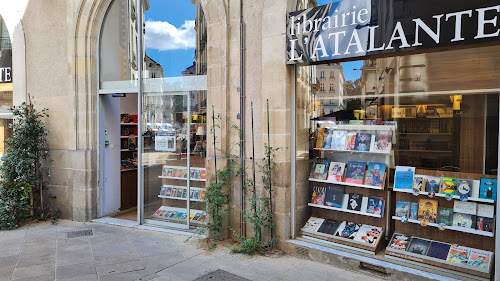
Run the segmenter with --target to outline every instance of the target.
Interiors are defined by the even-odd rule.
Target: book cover
[[[204,169],[202,170],[200,170],[200,180],[206,180],[206,170]]]
[[[167,171],[166,176],[171,177],[173,176],[173,168],[167,168]]]
[[[162,210],[160,209],[156,211],[153,215],[154,216],[159,216],[162,212]]]
[[[443,260],[447,260],[448,255],[451,245],[449,244],[438,242],[433,241],[430,245],[429,249],[427,253],[427,256]]]
[[[414,181],[413,188],[418,190],[420,191],[424,191],[425,187],[425,176],[421,175],[415,175],[414,177]]]
[[[440,193],[445,194],[449,194],[456,195],[457,183],[457,179],[455,178],[446,177],[442,177],[441,180]]]
[[[388,249],[392,249],[402,251],[406,251],[407,248],[410,243],[412,237],[407,235],[403,234],[394,233],[394,234],[391,241],[388,246]]]
[[[384,163],[369,162],[368,167],[366,174],[366,178],[364,184],[367,185],[374,186],[383,187],[384,182],[385,178],[386,164]]]
[[[169,218],[175,218],[179,212],[177,211],[173,211]]]
[[[310,176],[310,178],[325,180],[326,180],[328,171],[328,167],[330,160],[326,158],[316,158],[314,162]]]
[[[166,190],[165,196],[167,196],[171,197],[172,195],[172,190],[173,188],[172,187],[168,187]]]
[[[196,213],[195,216],[190,220],[195,220],[196,221],[200,218],[201,214],[202,213]]]
[[[394,185],[394,189],[403,189],[412,190],[413,188],[413,184],[415,171],[415,167],[401,166],[397,166],[395,172]]]
[[[395,215],[396,217],[400,217],[400,218],[404,217],[408,218],[409,214],[409,202],[407,201],[397,201]]]
[[[367,225],[362,225],[359,229],[355,237],[354,236],[354,241],[362,242],[371,245],[376,244],[382,232],[382,228],[380,227],[373,226]]]
[[[456,200],[454,202],[454,207],[453,209],[455,213],[461,213],[473,215],[476,215],[477,207],[477,203],[473,202],[464,202]]]
[[[203,201],[205,200],[205,196],[206,192],[205,190],[200,190],[199,196],[199,200]]]
[[[365,173],[366,162],[354,161],[349,161],[347,165],[346,173],[344,181],[348,183],[363,184],[364,177]]]
[[[418,212],[419,204],[414,202],[411,202],[410,205],[409,219],[416,220],[417,220],[418,216]]]
[[[426,219],[429,223],[436,223],[437,217],[438,208],[438,204],[437,200],[427,199],[421,199],[419,200],[418,213],[418,220]]]
[[[330,149],[331,142],[332,136],[332,129],[328,128],[325,128],[324,132],[324,136],[323,147],[325,149]]]
[[[346,163],[334,162],[330,162],[329,167],[328,175],[327,176],[327,180],[333,182],[342,182],[344,178],[344,174]]]
[[[496,179],[482,178],[480,180],[480,189],[479,198],[488,199],[490,199],[496,201],[497,194],[497,181]]]
[[[311,182],[312,188],[312,192],[311,203],[313,204],[320,205],[324,205],[325,203],[326,189],[327,191],[326,184],[322,183]]]
[[[492,252],[474,249],[470,249],[469,257],[468,258],[467,265],[474,268],[487,269],[489,268],[491,260],[492,254]]]
[[[425,190],[426,192],[430,192],[439,193],[441,179],[440,177],[430,176],[426,176],[425,183]]]
[[[458,179],[457,182],[457,195],[471,197],[472,193],[473,184],[472,180],[468,179]]]
[[[442,223],[446,225],[447,226],[451,226],[453,223],[453,209],[451,208],[438,207],[438,213],[437,222],[438,224]]]
[[[375,135],[374,151],[377,152],[382,152],[389,153],[391,149],[392,143],[392,131],[388,130],[390,131],[377,131]]]
[[[202,223],[206,222],[206,214],[201,214],[200,218],[197,220],[200,222],[204,222]]]
[[[475,216],[470,214],[458,213],[454,213],[453,218],[453,226],[459,227],[470,228],[474,229],[475,227]]]
[[[334,132],[333,130],[331,142],[330,149],[337,150],[344,150],[346,149],[347,139],[347,131],[339,131],[335,130]]]
[[[355,150],[356,144],[356,140],[357,134],[353,132],[348,132],[347,136],[346,147],[345,149],[348,150]]]
[[[369,213],[381,216],[383,215],[384,205],[385,202],[384,197],[380,197],[371,195],[368,198],[367,213]]]
[[[494,226],[494,209],[495,209],[494,205],[480,204],[478,204],[477,207],[476,222],[476,226],[475,228],[480,231],[484,231],[493,232]]]
[[[163,216],[169,211],[166,210],[162,210],[160,214],[159,215],[159,216]]]
[[[351,193],[349,195],[347,207],[348,210],[360,211],[361,209],[362,200],[363,196],[359,194]]]
[[[182,217],[184,214],[184,212],[181,212],[177,213],[178,214],[174,217],[177,219],[183,218]]]
[[[358,133],[356,137],[355,150],[360,151],[368,151],[370,150],[371,138],[371,134],[368,134]]]
[[[163,186],[161,187],[160,196],[166,196],[166,191],[167,187],[165,186]]]
[[[163,216],[167,218],[171,216],[173,212],[174,211],[167,211]]]
[[[187,211],[185,214],[184,212],[180,218],[182,220],[186,220],[188,215]]]
[[[334,220],[329,219],[325,219],[324,221],[318,229],[317,232],[326,233],[324,234],[334,235],[338,227],[340,226],[341,222]]]
[[[339,227],[335,235],[336,236],[345,238],[350,239],[354,239],[358,231],[361,226],[361,224],[359,224],[352,222],[346,222],[344,221]]]
[[[483,217],[494,218],[494,213],[495,207],[494,205],[482,204],[477,204],[477,210],[476,215],[479,216]]]
[[[323,148],[324,137],[325,127],[320,127],[318,130],[317,135],[317,139],[316,148],[320,149]]]
[[[414,237],[413,237],[408,248],[408,252],[409,252],[421,255],[426,255],[431,243],[431,241],[425,239]]]
[[[467,264],[470,251],[470,249],[466,247],[458,246],[454,246],[452,245],[449,252],[447,257],[447,261],[454,263],[465,264]]]
[[[317,232],[317,231],[324,221],[324,218],[310,217],[302,229],[302,231],[307,232]]]
[[[344,197],[344,186],[328,184],[326,190],[325,205],[328,206],[340,208],[342,207],[342,205]]]

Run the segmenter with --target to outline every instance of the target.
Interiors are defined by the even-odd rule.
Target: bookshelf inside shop
[[[137,206],[137,160],[137,115],[128,114],[127,112],[120,115],[120,147],[121,173],[121,209],[123,210]]]

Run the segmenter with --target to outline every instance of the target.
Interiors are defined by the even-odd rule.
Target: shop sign
[[[346,0],[304,10],[288,13],[287,26],[287,63],[292,64],[369,56],[374,55],[409,52],[440,47],[451,47],[476,43],[486,43],[498,41],[500,33],[500,1],[486,0],[477,1],[465,0],[442,0],[438,1],[422,0]]]
[[[7,50],[2,50],[0,54],[0,83],[12,83],[12,50],[10,49],[5,49]]]

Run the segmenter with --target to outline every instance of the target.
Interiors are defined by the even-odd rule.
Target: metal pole
[[[191,95],[191,92],[187,92],[187,106],[188,110],[187,111],[188,115],[187,120],[188,125],[187,136],[187,188],[186,200],[187,204],[187,219],[186,217],[187,223],[187,229],[191,228],[190,227],[190,199],[191,201],[190,194],[190,173],[191,169],[190,164],[190,158],[191,130],[191,113],[190,109],[191,105],[190,99]]]
[[[253,196],[252,209],[253,207],[254,216],[257,212],[256,197],[256,179],[255,160],[255,150],[254,131],[254,123],[253,106],[253,102],[251,102],[251,117],[252,137],[252,162],[253,182],[253,186],[252,190]]]
[[[246,176],[245,169],[245,157],[246,159],[245,151],[246,147],[245,143],[245,116],[246,112],[245,107],[245,25],[243,21],[243,0],[240,0],[240,38],[241,50],[240,57],[241,61],[240,66],[240,84],[240,128],[241,132],[240,139],[241,143],[240,148],[240,159],[241,181],[241,194],[240,198],[241,202],[240,223],[240,232],[242,237],[246,237],[246,225],[245,214],[246,210],[245,203],[245,180]]]
[[[137,51],[138,63],[137,61],[138,68],[138,72],[137,77],[138,81],[137,85],[138,93],[138,107],[137,105],[138,113],[138,172],[138,199],[137,210],[138,220],[139,224],[143,224],[144,220],[144,210],[143,206],[144,200],[143,201],[144,195],[144,168],[142,158],[143,154],[143,130],[142,125],[143,121],[142,108],[142,101],[143,91],[142,83],[143,53],[143,40],[144,36],[143,29],[143,0],[136,0],[138,15],[137,14],[138,25],[138,40],[137,45],[138,49]]]
[[[270,124],[269,109],[269,99],[267,99],[267,115],[268,135],[268,142],[267,155],[268,159],[269,179],[269,197],[271,224],[273,224],[273,212],[272,193],[272,182],[271,161],[271,154],[270,133],[270,129],[269,122]],[[274,227],[275,226],[271,225],[271,243],[274,244]]]
[[[292,192],[291,196],[292,200],[291,205],[291,238],[295,239],[296,210],[296,160],[297,162],[296,155],[296,140],[297,136],[296,127],[296,68],[294,65],[293,70],[292,93],[292,142],[291,147],[292,151],[291,170],[291,174]]]

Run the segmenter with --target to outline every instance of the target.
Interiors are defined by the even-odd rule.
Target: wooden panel
[[[121,174],[121,210],[122,210],[137,206],[137,180],[138,182],[137,174],[137,170],[133,170],[129,171],[122,171]]]
[[[484,158],[483,160],[484,138],[485,140],[484,131],[485,120],[484,117],[484,109],[485,95],[467,95],[463,97],[462,104],[460,135],[460,171],[472,173],[483,173],[483,166]]]

